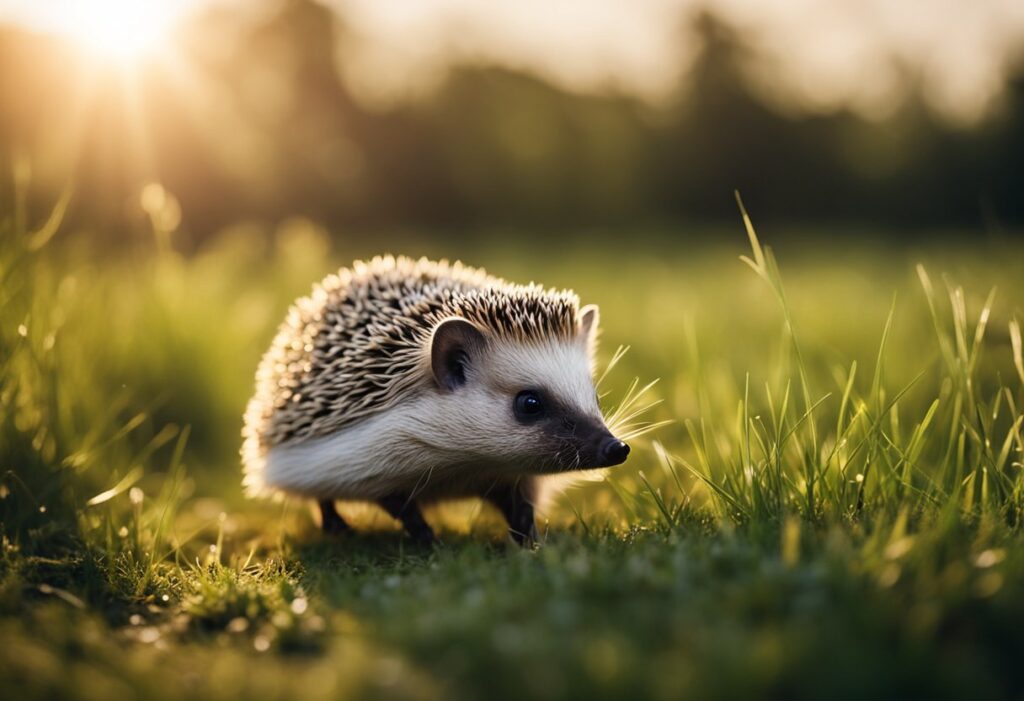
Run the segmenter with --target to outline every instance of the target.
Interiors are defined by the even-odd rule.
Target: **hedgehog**
[[[243,438],[244,485],[249,496],[290,495],[316,500],[324,532],[341,533],[351,529],[336,508],[336,501],[375,502],[400,523],[413,540],[432,543],[435,537],[420,508],[445,499],[480,498],[494,505],[506,519],[510,536],[521,545],[536,543],[535,509],[556,476],[624,463],[631,448],[611,433],[603,418],[593,378],[599,311],[595,305],[582,306],[573,291],[515,284],[460,263],[382,256],[344,268],[315,285],[310,295],[295,302],[258,367],[254,394],[245,412]]]

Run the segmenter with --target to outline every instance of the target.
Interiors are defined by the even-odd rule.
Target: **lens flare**
[[[158,0],[91,0],[87,2],[74,2],[68,11],[55,18],[56,29],[89,51],[105,58],[126,62],[137,61],[158,51],[164,43],[180,16],[179,8],[184,4]]]

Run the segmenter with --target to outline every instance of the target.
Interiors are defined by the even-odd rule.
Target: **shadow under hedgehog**
[[[318,500],[324,531],[339,532],[350,528],[335,509],[334,500],[376,501],[417,540],[432,542],[434,535],[419,506],[444,499],[480,497],[494,504],[506,518],[511,536],[520,544],[535,542],[534,507],[543,496],[545,478],[577,470],[614,466],[625,461],[630,447],[610,433],[602,417],[592,377],[599,313],[593,304],[581,308],[574,292],[512,284],[462,264],[386,256],[358,263],[324,279],[293,305],[257,370],[255,393],[247,407],[243,437],[244,483],[250,495],[288,493]]]

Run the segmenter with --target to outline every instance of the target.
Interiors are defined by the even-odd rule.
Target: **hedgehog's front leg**
[[[427,544],[435,542],[436,538],[431,528],[424,518],[417,502],[406,495],[394,494],[379,500],[379,504],[394,518],[402,523],[406,531],[414,541]]]
[[[338,512],[333,500],[323,500],[318,502],[321,515],[321,527],[324,532],[335,535],[347,532],[352,529]]]
[[[522,484],[492,489],[486,496],[502,513],[508,522],[509,533],[518,545],[526,547],[533,546],[537,541],[534,506],[527,498]]]

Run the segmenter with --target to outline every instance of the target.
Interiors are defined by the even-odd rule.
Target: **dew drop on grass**
[[[291,609],[294,614],[301,615],[308,609],[308,600],[303,597],[298,597],[291,602]]]
[[[975,565],[979,568],[988,568],[993,566],[1005,559],[1005,551],[1000,549],[988,549],[979,554],[975,560]]]
[[[253,641],[254,649],[259,652],[263,652],[267,651],[270,647],[270,641],[268,637],[262,635],[258,635]]]
[[[129,532],[126,526],[122,526],[118,531],[118,535],[122,538],[126,538],[129,534]]]

